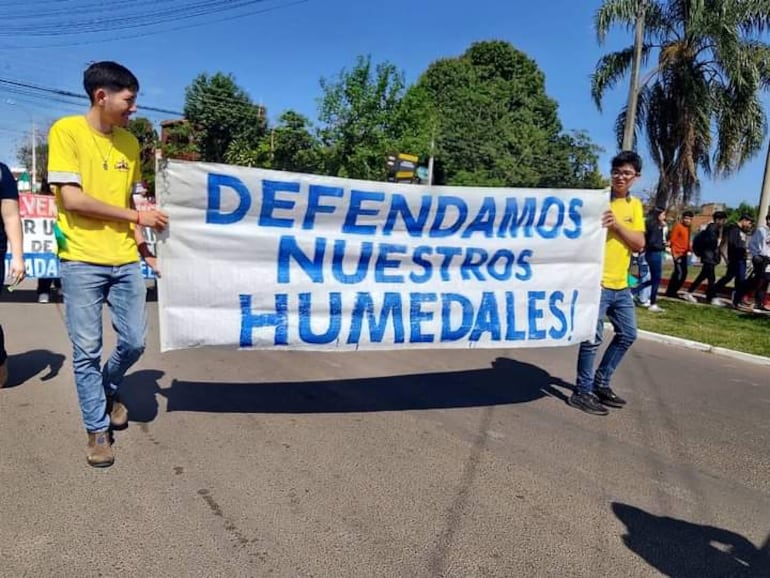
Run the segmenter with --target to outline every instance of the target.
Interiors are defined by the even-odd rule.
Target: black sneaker
[[[625,400],[614,393],[610,387],[596,387],[594,392],[599,401],[604,405],[615,408],[621,408],[625,406],[627,402]]]
[[[579,393],[575,392],[569,399],[567,403],[571,406],[593,415],[607,415],[610,411],[600,403],[595,395],[591,393]]]

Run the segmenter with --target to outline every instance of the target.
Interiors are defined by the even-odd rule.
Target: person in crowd
[[[723,211],[715,211],[712,217],[712,222],[696,235],[693,241],[693,251],[701,262],[701,271],[682,295],[685,300],[694,303],[698,302],[694,294],[699,288],[703,281],[707,281],[707,295],[712,289],[716,280],[716,267],[721,261],[720,247],[722,243],[723,231],[728,215]]]
[[[666,292],[666,296],[672,298],[676,298],[687,278],[689,257],[691,249],[690,238],[692,220],[694,215],[692,211],[687,210],[683,212],[679,223],[674,226],[671,232],[670,243],[671,254],[674,262],[674,269],[670,278]]]
[[[608,229],[601,285],[598,322],[595,337],[580,344],[577,363],[577,374],[575,391],[568,400],[569,405],[593,415],[604,415],[608,413],[607,407],[622,408],[627,402],[614,392],[610,386],[613,375],[626,353],[637,338],[637,328],[634,299],[628,284],[628,273],[632,253],[643,251],[645,242],[645,225],[643,205],[640,200],[630,194],[630,189],[641,173],[642,164],[639,155],[632,151],[623,151],[611,160],[611,183],[610,206],[603,216],[602,225]],[[598,368],[594,367],[596,355],[602,342],[605,316],[612,323],[615,333],[600,362]]]
[[[19,207],[19,196],[17,183],[12,173],[7,165],[0,163],[0,279],[0,291],[1,293],[6,283],[12,288],[23,280],[25,276],[25,268],[23,254],[23,233]],[[5,334],[0,323],[0,388],[7,384],[9,371],[8,364],[8,357],[5,347]],[[11,248],[11,260],[7,279],[5,270],[6,264],[6,255],[9,241]]]
[[[708,290],[706,295],[707,301],[713,305],[721,306],[722,302],[718,299],[717,295],[724,290],[728,283],[734,279],[735,283],[732,299],[732,304],[735,308],[744,309],[743,298],[746,292],[746,277],[748,246],[748,234],[751,230],[754,221],[753,216],[743,213],[736,224],[726,227],[723,244],[726,248],[727,270],[724,276],[715,283],[713,287]]]

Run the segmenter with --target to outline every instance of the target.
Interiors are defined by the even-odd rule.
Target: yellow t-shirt
[[[605,249],[602,283],[602,287],[609,289],[624,289],[628,287],[628,273],[632,252],[630,248],[612,231],[608,231]],[[645,226],[643,206],[639,199],[629,196],[629,197],[611,199],[610,207],[615,217],[616,221],[632,231],[645,232]]]
[[[59,187],[64,184],[78,184],[87,195],[111,205],[124,208],[130,208],[132,193],[141,189],[141,177],[139,159],[139,145],[137,139],[125,129],[115,127],[112,136],[106,136],[91,128],[84,116],[73,116],[60,119],[51,128],[48,138],[48,177],[56,196],[58,211],[57,224],[66,240],[58,250],[59,258],[101,265],[120,265],[138,261],[139,257],[131,223],[96,219],[69,212],[63,206]]]

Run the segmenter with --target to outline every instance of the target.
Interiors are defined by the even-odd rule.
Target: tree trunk
[[[622,146],[623,150],[632,150],[634,147],[634,139],[639,89],[638,85],[639,79],[639,71],[641,64],[642,50],[644,35],[644,22],[646,6],[646,0],[639,0],[635,31],[634,57],[632,65],[630,84],[628,98]]]
[[[762,186],[760,198],[757,225],[760,226],[764,226],[766,217],[768,213],[768,207],[770,204],[770,143],[769,143],[765,166],[765,171]]]

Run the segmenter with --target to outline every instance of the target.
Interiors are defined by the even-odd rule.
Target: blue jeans
[[[637,289],[641,301],[645,301],[642,296],[646,296],[651,306],[656,303],[658,291],[660,284],[662,275],[663,251],[647,251],[643,254],[644,262],[646,263],[649,274],[649,280],[645,281]]]
[[[640,284],[633,291],[641,303],[646,303],[650,302],[651,296],[651,282],[652,284],[651,270],[646,258],[646,254],[643,253],[638,256],[638,271]]]
[[[73,367],[80,407],[85,427],[88,432],[100,432],[108,430],[110,422],[106,410],[106,397],[115,395],[126,371],[136,362],[144,351],[147,323],[145,310],[146,290],[139,263],[134,263],[118,266],[106,266],[70,261],[62,261],[60,270],[66,315],[66,324],[73,347]],[[102,368],[102,308],[106,301],[111,315],[112,325],[117,335],[117,346]]]
[[[585,341],[580,344],[577,367],[577,378],[576,389],[578,393],[592,392],[596,387],[609,387],[612,376],[627,351],[636,339],[637,335],[637,329],[634,300],[630,289],[615,290],[602,288],[601,292],[598,323],[595,338],[591,341]],[[615,335],[604,353],[598,368],[594,372],[594,366],[596,354],[603,340],[604,320],[606,316],[614,327]]]

